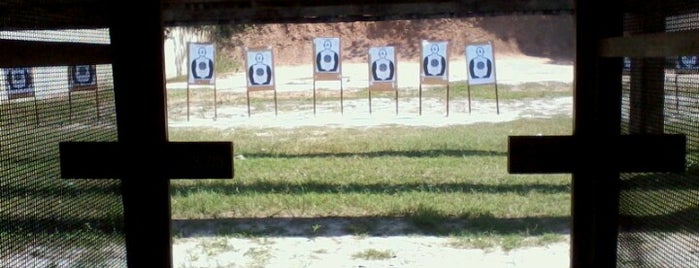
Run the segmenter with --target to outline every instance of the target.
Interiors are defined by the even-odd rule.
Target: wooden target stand
[[[216,86],[215,63],[212,64],[214,65],[209,67],[214,70],[212,70],[212,78],[196,78],[196,76],[192,74],[193,70],[188,67],[187,70],[187,77],[186,100],[186,105],[187,121],[191,120],[190,119],[190,86],[193,85],[205,87],[206,86],[213,86],[213,90],[214,98],[213,102],[214,114],[213,121],[217,120],[217,90]],[[189,42],[187,46],[188,63],[192,61],[192,46],[197,45],[199,46],[199,50],[205,49],[206,46],[211,46],[214,54],[216,50],[213,43],[203,43]],[[213,61],[213,57],[208,60]],[[200,57],[202,56],[200,53]],[[195,61],[198,59],[194,59]]]
[[[468,109],[469,115],[471,112],[471,87],[470,80],[467,84],[467,93],[468,105]],[[497,79],[496,82],[492,83],[494,86],[495,95],[496,105],[496,113],[499,114],[499,100],[497,84]],[[478,85],[489,85],[487,84],[475,84]]]
[[[95,98],[95,106],[97,121],[99,122],[100,118],[99,101],[99,94],[96,71],[96,65],[89,65],[90,70],[89,71],[92,77],[93,82],[85,84],[79,84],[74,81],[76,73],[76,66],[68,66],[69,88],[68,94],[69,100],[69,123],[72,123],[73,111],[72,107],[73,95],[75,93],[87,93],[94,92]]]
[[[699,74],[699,69],[695,68],[685,68],[679,67],[675,69],[674,82],[675,88],[674,86],[675,100],[675,107],[678,112],[679,110],[679,86],[678,81],[679,75],[695,75]],[[680,65],[679,61],[681,60],[679,56],[677,60]]]
[[[33,68],[23,68],[25,72],[25,83],[29,85],[30,90],[26,89],[24,90],[12,89],[11,78],[12,72],[8,69],[8,73],[4,74],[6,77],[6,82],[7,91],[6,91],[8,102],[8,110],[10,121],[11,123],[13,119],[12,102],[16,100],[28,98],[33,98],[35,120],[35,124],[39,126],[39,121],[37,103],[34,85],[33,72]],[[26,109],[23,110],[26,111]]]
[[[315,53],[313,53],[312,58],[314,74],[313,77],[313,112],[315,117],[317,110],[317,102],[316,81],[340,81],[340,108],[341,114],[344,114],[344,99],[342,75],[342,51],[339,39],[337,44],[338,48],[337,53],[337,71],[332,71],[324,72],[320,71],[319,62],[315,57],[319,57],[316,53],[320,53],[320,48],[314,40],[313,46]],[[336,39],[334,38],[318,38],[321,39]]]
[[[247,88],[246,92],[248,117],[251,117],[250,100],[250,92],[267,91],[273,91],[274,97],[275,116],[279,115],[278,114],[278,105],[275,79],[276,75],[274,68],[274,54],[271,47],[265,47],[263,48],[250,48],[246,49],[246,65],[248,69],[251,65],[251,64],[247,56],[250,53],[269,52],[272,58],[270,66],[271,70],[271,79],[269,85],[253,85],[249,78],[250,76],[249,70],[246,74],[247,78]]]
[[[432,41],[422,40],[422,56],[420,62],[420,67],[419,98],[419,115],[422,115],[422,97],[423,85],[441,85],[446,87],[446,116],[449,117],[450,88],[449,81],[449,71],[448,48],[448,42],[440,41]],[[429,67],[437,67],[440,65],[444,68],[438,75],[427,75]],[[436,59],[441,61],[439,65],[433,63]],[[441,60],[437,58],[434,56],[441,56]],[[443,51],[440,53],[437,51]]]
[[[209,85],[213,85],[214,101],[213,100],[214,112],[214,120],[217,120],[217,97],[216,78],[198,83],[190,84],[188,81],[186,91],[187,118],[188,122],[190,118],[190,85],[204,86]]]
[[[317,100],[316,87],[316,81],[338,81],[339,79],[340,85],[340,106],[341,114],[344,114],[343,101],[343,88],[342,73],[322,73],[314,71],[313,92],[313,108],[314,116],[316,113]]]
[[[448,78],[444,79],[440,77],[432,77],[421,75],[419,87],[419,115],[422,115],[422,91],[423,85],[442,85],[446,87],[446,116],[449,116],[450,89]],[[447,73],[446,77],[448,77],[448,68]]]
[[[35,124],[39,126],[39,121],[37,103],[36,96],[34,91],[29,92],[15,93],[11,93],[8,89],[7,93],[8,101],[7,106],[8,104],[8,112],[11,123],[13,119],[12,102],[14,100],[22,99],[32,97],[34,106]]]
[[[369,113],[372,114],[372,91],[387,92],[394,91],[395,93],[395,111],[397,115],[398,113],[398,95],[397,82],[392,81],[390,82],[374,82],[369,86],[368,91],[369,109]]]
[[[480,85],[484,85],[493,84],[494,86],[496,105],[496,113],[499,114],[499,100],[497,84],[497,72],[495,66],[496,61],[495,58],[495,53],[496,52],[492,51],[492,58],[491,56],[492,64],[492,71],[493,81],[491,82],[483,83],[483,81],[474,81],[469,78],[466,85],[467,87],[468,111],[470,115],[471,112],[471,86]],[[482,43],[475,43],[469,44],[469,46],[488,46],[492,48],[492,42],[484,42]],[[467,47],[466,55],[467,61],[467,70],[468,68],[469,61],[468,52],[468,46]],[[472,75],[468,74],[467,76],[469,77]]]

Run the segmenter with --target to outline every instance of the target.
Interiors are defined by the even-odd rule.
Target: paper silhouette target
[[[389,47],[373,47],[369,49],[370,73],[370,83],[381,82],[396,82],[395,51],[394,47],[387,46]]]
[[[679,56],[678,59],[677,64],[677,68],[684,71],[699,71],[699,61],[697,56]]]
[[[273,55],[271,49],[261,49],[259,50],[248,50],[246,58],[247,68],[247,79],[249,87],[257,87],[261,86],[266,87],[274,85],[274,74]]]
[[[315,59],[315,72],[320,73],[340,73],[341,69],[340,38],[315,38],[313,42],[314,42]]]
[[[441,78],[446,81],[448,72],[447,47],[448,42],[436,42],[422,41],[422,68],[421,73],[423,77]]]
[[[7,88],[8,98],[11,99],[34,96],[34,87],[32,69],[30,68],[23,67],[21,68],[11,68],[5,69],[5,77]]]
[[[189,75],[188,84],[215,84],[215,48],[213,43],[189,43],[188,49],[189,69]]]
[[[75,65],[73,66],[69,66],[69,77],[70,91],[97,90],[96,71],[96,65]]]
[[[487,84],[495,83],[495,66],[493,49],[491,43],[485,43],[481,44],[476,44],[468,45],[465,52],[467,61],[468,81],[470,85]]]

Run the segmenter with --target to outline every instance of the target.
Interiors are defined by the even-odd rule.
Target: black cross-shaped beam
[[[171,243],[170,178],[233,178],[232,142],[193,143],[185,142],[174,143],[168,142],[167,133],[166,103],[164,81],[163,31],[161,15],[161,1],[142,1],[135,5],[133,1],[111,1],[110,45],[113,71],[118,142],[107,143],[69,142],[59,144],[62,178],[121,178],[127,265],[132,268],[148,267],[167,268],[172,267]]]
[[[515,174],[553,173],[568,173],[583,172],[597,169],[614,170],[618,172],[680,172],[685,170],[686,140],[685,135],[668,135],[627,135],[608,138],[585,138],[574,136],[510,136],[508,143],[508,172]]]
[[[573,136],[510,136],[508,143],[508,172],[514,174],[555,173],[572,173],[571,202],[571,247],[572,251],[571,267],[588,267],[593,264],[605,267],[616,263],[616,256],[620,183],[619,174],[623,172],[684,172],[686,162],[686,137],[682,135],[663,135],[587,136],[575,135]]]

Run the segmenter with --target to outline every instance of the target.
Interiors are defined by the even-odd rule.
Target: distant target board
[[[489,84],[496,82],[495,75],[495,67],[494,54],[492,44],[488,42],[489,43],[480,43],[468,45],[465,50],[468,74],[468,82],[470,85]]]
[[[624,57],[623,60],[623,66],[622,73],[627,75],[630,73],[631,69],[631,58],[627,57]]]
[[[321,79],[325,78],[330,79],[340,79],[341,67],[341,51],[340,38],[332,37],[320,37],[313,40],[314,50],[314,72],[316,79],[320,78]]]
[[[422,50],[421,73],[422,82],[448,82],[448,42],[440,42],[428,41],[422,40]]]
[[[275,83],[274,82],[275,75],[273,59],[273,53],[271,48],[252,48],[246,50],[247,81],[248,91],[263,90],[274,90]]]
[[[188,57],[189,61],[188,82],[190,84],[205,84],[211,85],[215,84],[215,47],[213,43],[196,43],[190,42],[188,45]]]
[[[676,66],[678,74],[679,73],[699,73],[699,63],[698,56],[679,56],[677,62]]]
[[[75,65],[68,67],[69,81],[70,91],[91,91],[97,89],[96,66],[94,65]]]
[[[33,76],[32,69],[27,67],[23,67],[19,68],[10,68],[4,69],[6,82],[8,99],[15,99],[27,97],[33,97],[35,94]]]
[[[369,50],[369,71],[370,77],[369,81],[370,87],[383,87],[388,84],[390,87],[385,89],[395,89],[395,84],[397,80],[395,48],[391,46],[386,46],[382,47],[371,47]]]

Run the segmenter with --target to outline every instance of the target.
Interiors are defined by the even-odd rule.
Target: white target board
[[[490,84],[496,82],[496,75],[494,55],[492,44],[488,42],[489,43],[479,43],[468,45],[465,50],[468,78],[469,85]]]
[[[698,56],[679,56],[678,59],[676,68],[681,71],[688,72],[695,72],[699,71],[699,61]]]
[[[263,88],[274,87],[274,73],[273,54],[271,48],[262,48],[260,49],[250,49],[246,50],[247,81],[248,88],[258,87]]]
[[[332,73],[336,74],[341,72],[341,51],[340,38],[330,37],[318,37],[320,38],[315,38],[313,42],[314,46],[314,64],[316,73]]]
[[[188,69],[188,84],[207,84],[211,85],[215,84],[215,48],[213,43],[196,43],[190,42],[188,45],[188,60],[189,64]]]
[[[385,46],[383,47],[371,47],[369,50],[369,62],[370,84],[379,83],[395,83],[397,79],[396,65],[395,48],[390,46]]]
[[[10,68],[4,69],[5,73],[5,80],[7,85],[7,89],[8,99],[14,99],[34,96],[35,92],[34,89],[34,85],[32,69],[27,67],[22,67],[20,68]]]
[[[74,65],[68,67],[70,91],[84,91],[97,90],[96,65]]]
[[[439,42],[422,40],[422,51],[421,74],[424,79],[426,77],[431,78],[438,78],[444,80],[448,80],[448,42]]]

